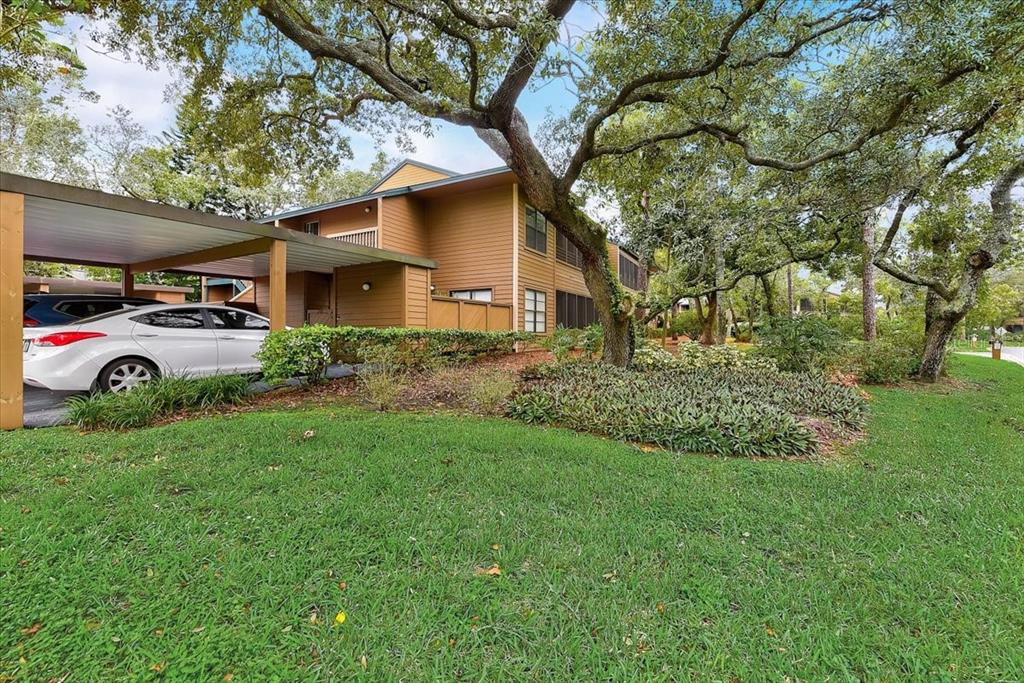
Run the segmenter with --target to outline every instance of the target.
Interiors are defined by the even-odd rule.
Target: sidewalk
[[[1004,346],[1001,351],[1001,359],[1007,361],[1014,362],[1024,366],[1024,347],[1008,347]],[[958,351],[959,354],[987,357],[991,357],[991,351],[978,352]]]

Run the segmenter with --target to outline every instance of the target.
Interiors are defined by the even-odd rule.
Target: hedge
[[[388,328],[313,325],[299,328],[270,332],[257,355],[265,376],[272,381],[298,376],[319,379],[330,364],[363,362],[369,350],[380,345],[387,345],[398,349],[399,362],[404,365],[418,367],[439,363],[457,363],[483,356],[511,353],[516,342],[533,338],[530,334],[508,331],[486,331],[446,329]]]

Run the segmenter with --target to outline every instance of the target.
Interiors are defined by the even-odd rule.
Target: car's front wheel
[[[130,390],[136,386],[154,379],[157,375],[156,368],[148,361],[137,358],[125,358],[114,361],[105,367],[98,377],[98,386],[100,390],[117,393]]]

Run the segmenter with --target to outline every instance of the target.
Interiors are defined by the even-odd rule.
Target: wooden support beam
[[[271,330],[277,330],[284,329],[286,325],[286,289],[287,257],[287,243],[282,240],[272,240],[269,249],[269,258],[270,262],[269,275],[270,299],[270,322]]]
[[[194,265],[251,255],[268,251],[276,240],[269,238],[256,238],[256,239],[151,260],[128,265],[129,272],[134,273],[169,270],[182,268]]]
[[[23,355],[22,346],[23,324],[24,195],[0,191],[0,429],[15,429],[23,426]]]
[[[125,297],[135,297],[135,278],[134,273],[132,273],[129,266],[125,265],[121,269],[121,295]]]

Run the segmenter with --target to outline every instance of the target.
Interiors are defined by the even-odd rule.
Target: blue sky
[[[83,126],[101,125],[108,122],[108,111],[119,105],[130,109],[135,120],[155,137],[173,124],[176,80],[172,72],[165,67],[150,71],[139,62],[128,60],[119,55],[107,54],[88,39],[87,26],[81,19],[68,22],[64,31],[73,42],[80,57],[87,67],[85,86],[99,94],[99,102],[79,102],[74,110]],[[413,135],[416,152],[402,152],[395,144],[385,144],[384,150],[393,157],[410,157],[458,172],[468,172],[501,165],[501,161],[470,129],[438,122],[433,136]],[[524,92],[519,105],[534,129],[550,112],[557,114],[566,112],[574,103],[573,96],[560,81],[552,81],[533,91]],[[600,16],[586,4],[578,4],[566,19],[564,30],[575,36],[588,30],[600,22]],[[364,134],[349,130],[354,157],[350,165],[357,168],[366,168],[376,155],[377,144]]]

